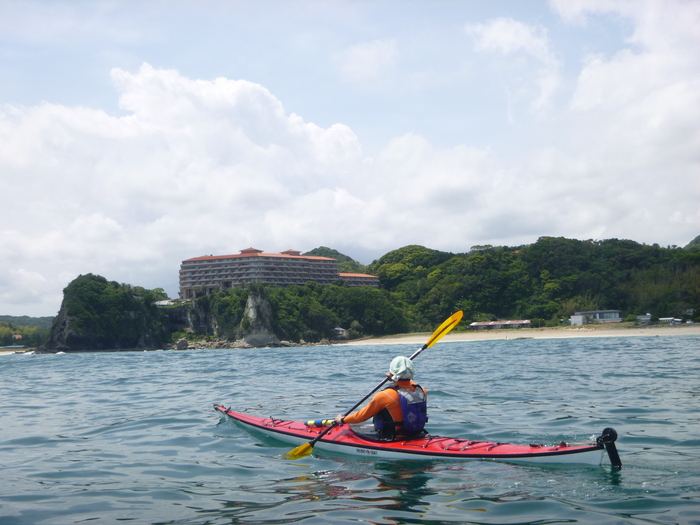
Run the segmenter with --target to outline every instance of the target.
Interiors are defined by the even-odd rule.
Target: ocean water
[[[418,350],[412,345],[302,347],[287,349],[171,351],[0,356],[0,525],[101,523],[176,524],[527,524],[700,524],[700,336],[668,336],[438,343],[416,358],[417,381],[429,390],[429,431],[439,435],[518,443],[584,442],[608,426],[616,428],[623,470],[611,469],[606,457],[601,466],[530,466],[484,461],[385,461],[318,454],[294,462],[281,457],[290,447],[275,441],[263,441],[212,410],[215,401],[257,415],[303,420],[333,416],[349,409],[381,380],[391,358]]]

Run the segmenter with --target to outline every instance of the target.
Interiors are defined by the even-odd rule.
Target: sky
[[[162,289],[177,298],[179,263],[196,256],[235,254],[249,246],[271,253],[328,246],[367,264],[392,250],[413,244],[460,254],[477,245],[519,246],[547,236],[597,240],[615,238],[665,246],[684,246],[700,234],[700,2],[673,0],[316,0],[28,1],[0,0],[0,315],[56,316],[64,289],[79,274],[94,273],[124,284]]]

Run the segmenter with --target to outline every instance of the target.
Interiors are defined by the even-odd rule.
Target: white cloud
[[[500,53],[504,55],[524,54],[533,58],[539,63],[537,77],[535,82],[538,87],[537,94],[531,105],[534,110],[540,110],[547,107],[559,87],[560,81],[559,69],[560,65],[551,48],[546,28],[531,26],[511,18],[498,18],[482,24],[468,24],[465,28],[466,32],[474,39],[476,49],[480,51]]]
[[[362,84],[367,84],[386,81],[389,74],[396,66],[399,55],[397,43],[393,40],[376,40],[355,45],[344,51],[337,59],[339,70],[343,78],[349,81]]]
[[[493,51],[498,51],[504,54],[510,54],[518,52],[524,52],[536,58],[544,63],[555,62],[549,47],[546,28],[530,26],[522,22],[509,18],[497,18],[485,24],[471,24],[466,26],[467,33],[472,35],[476,41],[476,48],[480,50]]]
[[[54,286],[41,273],[21,268],[11,268],[6,272],[0,272],[0,304],[11,310],[18,308],[25,310],[35,311],[50,311],[60,305],[61,297],[60,290],[56,290]],[[13,314],[8,311],[7,315]]]
[[[611,13],[629,20],[633,27],[627,39],[629,46],[609,55],[599,53],[585,58],[570,104],[574,121],[582,123],[581,130],[589,135],[588,155],[607,161],[608,172],[614,172],[636,186],[644,195],[636,210],[640,215],[631,215],[644,222],[648,214],[658,216],[664,202],[675,194],[686,192],[697,195],[700,185],[698,166],[700,159],[700,66],[700,31],[700,5],[692,2],[580,2],[573,4],[559,2],[555,4],[565,18],[581,20],[588,14]],[[663,223],[697,224],[700,203],[678,199],[678,210],[666,209],[661,215]],[[618,187],[621,194],[630,193],[630,189]],[[656,200],[646,198],[647,193],[656,196]]]
[[[267,210],[284,210],[297,198],[326,187],[361,160],[361,149],[353,132],[340,123],[325,129],[285,112],[280,102],[259,84],[221,79],[211,81],[191,80],[172,70],[157,70],[146,64],[135,74],[115,69],[112,74],[121,93],[120,102],[129,115],[116,118],[98,110],[44,104],[30,108],[6,106],[0,114],[0,192],[13,198],[0,211],[0,245],[6,284],[16,282],[9,273],[15,265],[29,260],[35,268],[52,261],[45,278],[58,288],[68,283],[55,283],[58,273],[117,273],[123,277],[105,275],[112,280],[131,277],[123,264],[143,264],[147,281],[158,281],[157,273],[168,272],[167,281],[173,282],[179,260],[163,260],[164,255],[176,253],[185,258],[215,249],[227,252],[274,239],[275,224],[265,224]]]
[[[177,271],[182,259],[209,253],[234,253],[251,245],[270,252],[328,246],[369,259],[410,243],[459,253],[476,244],[513,245],[534,242],[541,234],[581,238],[620,237],[650,243],[685,244],[700,231],[700,80],[697,3],[687,2],[649,2],[554,2],[557,18],[539,17],[537,26],[514,19],[511,12],[492,20],[473,18],[467,29],[478,51],[465,57],[463,19],[433,27],[426,35],[444,34],[450,46],[421,49],[421,36],[383,26],[378,39],[336,54],[332,46],[301,74],[309,93],[279,95],[290,71],[258,83],[224,77],[231,72],[221,65],[206,81],[201,70],[190,67],[190,74],[145,65],[112,69],[111,112],[78,104],[33,103],[0,105],[0,314],[54,315],[59,308],[62,290],[77,274],[98,273],[109,279],[177,293]],[[411,78],[418,70],[440,76],[440,90],[404,89],[393,78]],[[614,47],[588,46],[587,25],[600,30],[602,20],[606,30],[627,31]],[[440,144],[423,125],[448,128]],[[362,42],[367,33],[342,34],[343,41]],[[326,103],[323,125],[308,121]],[[324,69],[334,57],[344,78]],[[374,155],[367,159],[351,121]],[[508,88],[510,99],[501,102],[499,81]],[[356,86],[383,88],[383,98]],[[571,27],[578,39],[561,41]],[[506,104],[517,118],[507,123]],[[315,49],[311,32],[306,52]],[[263,78],[257,69],[246,78]]]

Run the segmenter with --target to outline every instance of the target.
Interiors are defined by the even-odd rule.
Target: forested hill
[[[691,244],[687,248],[651,246],[627,240],[582,241],[564,238],[542,237],[534,244],[515,247],[479,246],[466,253],[453,254],[416,246],[409,246],[390,252],[368,266],[368,272],[379,276],[382,288],[388,291],[414,327],[421,325],[426,328],[440,322],[454,310],[463,309],[467,320],[524,319],[556,320],[566,318],[576,311],[603,309],[621,309],[625,315],[648,313],[661,317],[672,316],[686,319],[700,315],[700,252]]]
[[[339,273],[367,273],[367,267],[354,260],[348,256],[343,254],[336,250],[323,246],[321,246],[303,254],[304,255],[319,256],[333,258],[338,260]]]
[[[699,235],[688,244],[685,248],[687,250],[696,251],[700,251],[700,235]]]
[[[52,317],[40,317],[18,316],[0,315],[0,323],[12,324],[18,326],[50,329],[54,318]]]
[[[17,316],[0,315],[0,347],[13,345],[34,346],[41,344],[48,338],[49,332],[53,319],[52,317],[40,317],[36,318],[25,316]]]

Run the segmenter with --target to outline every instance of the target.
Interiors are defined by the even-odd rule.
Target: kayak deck
[[[601,463],[607,445],[600,437],[596,442],[584,445],[569,445],[563,442],[554,446],[545,446],[540,444],[522,445],[426,435],[416,438],[394,441],[376,441],[357,434],[350,425],[341,425],[333,427],[314,444],[315,449],[354,455],[384,458],[482,460],[500,460],[512,462],[567,463],[578,463],[597,465]],[[257,417],[234,411],[221,405],[214,405],[214,409],[231,418],[245,427],[293,445],[299,445],[311,441],[328,428],[308,426],[303,422]]]

